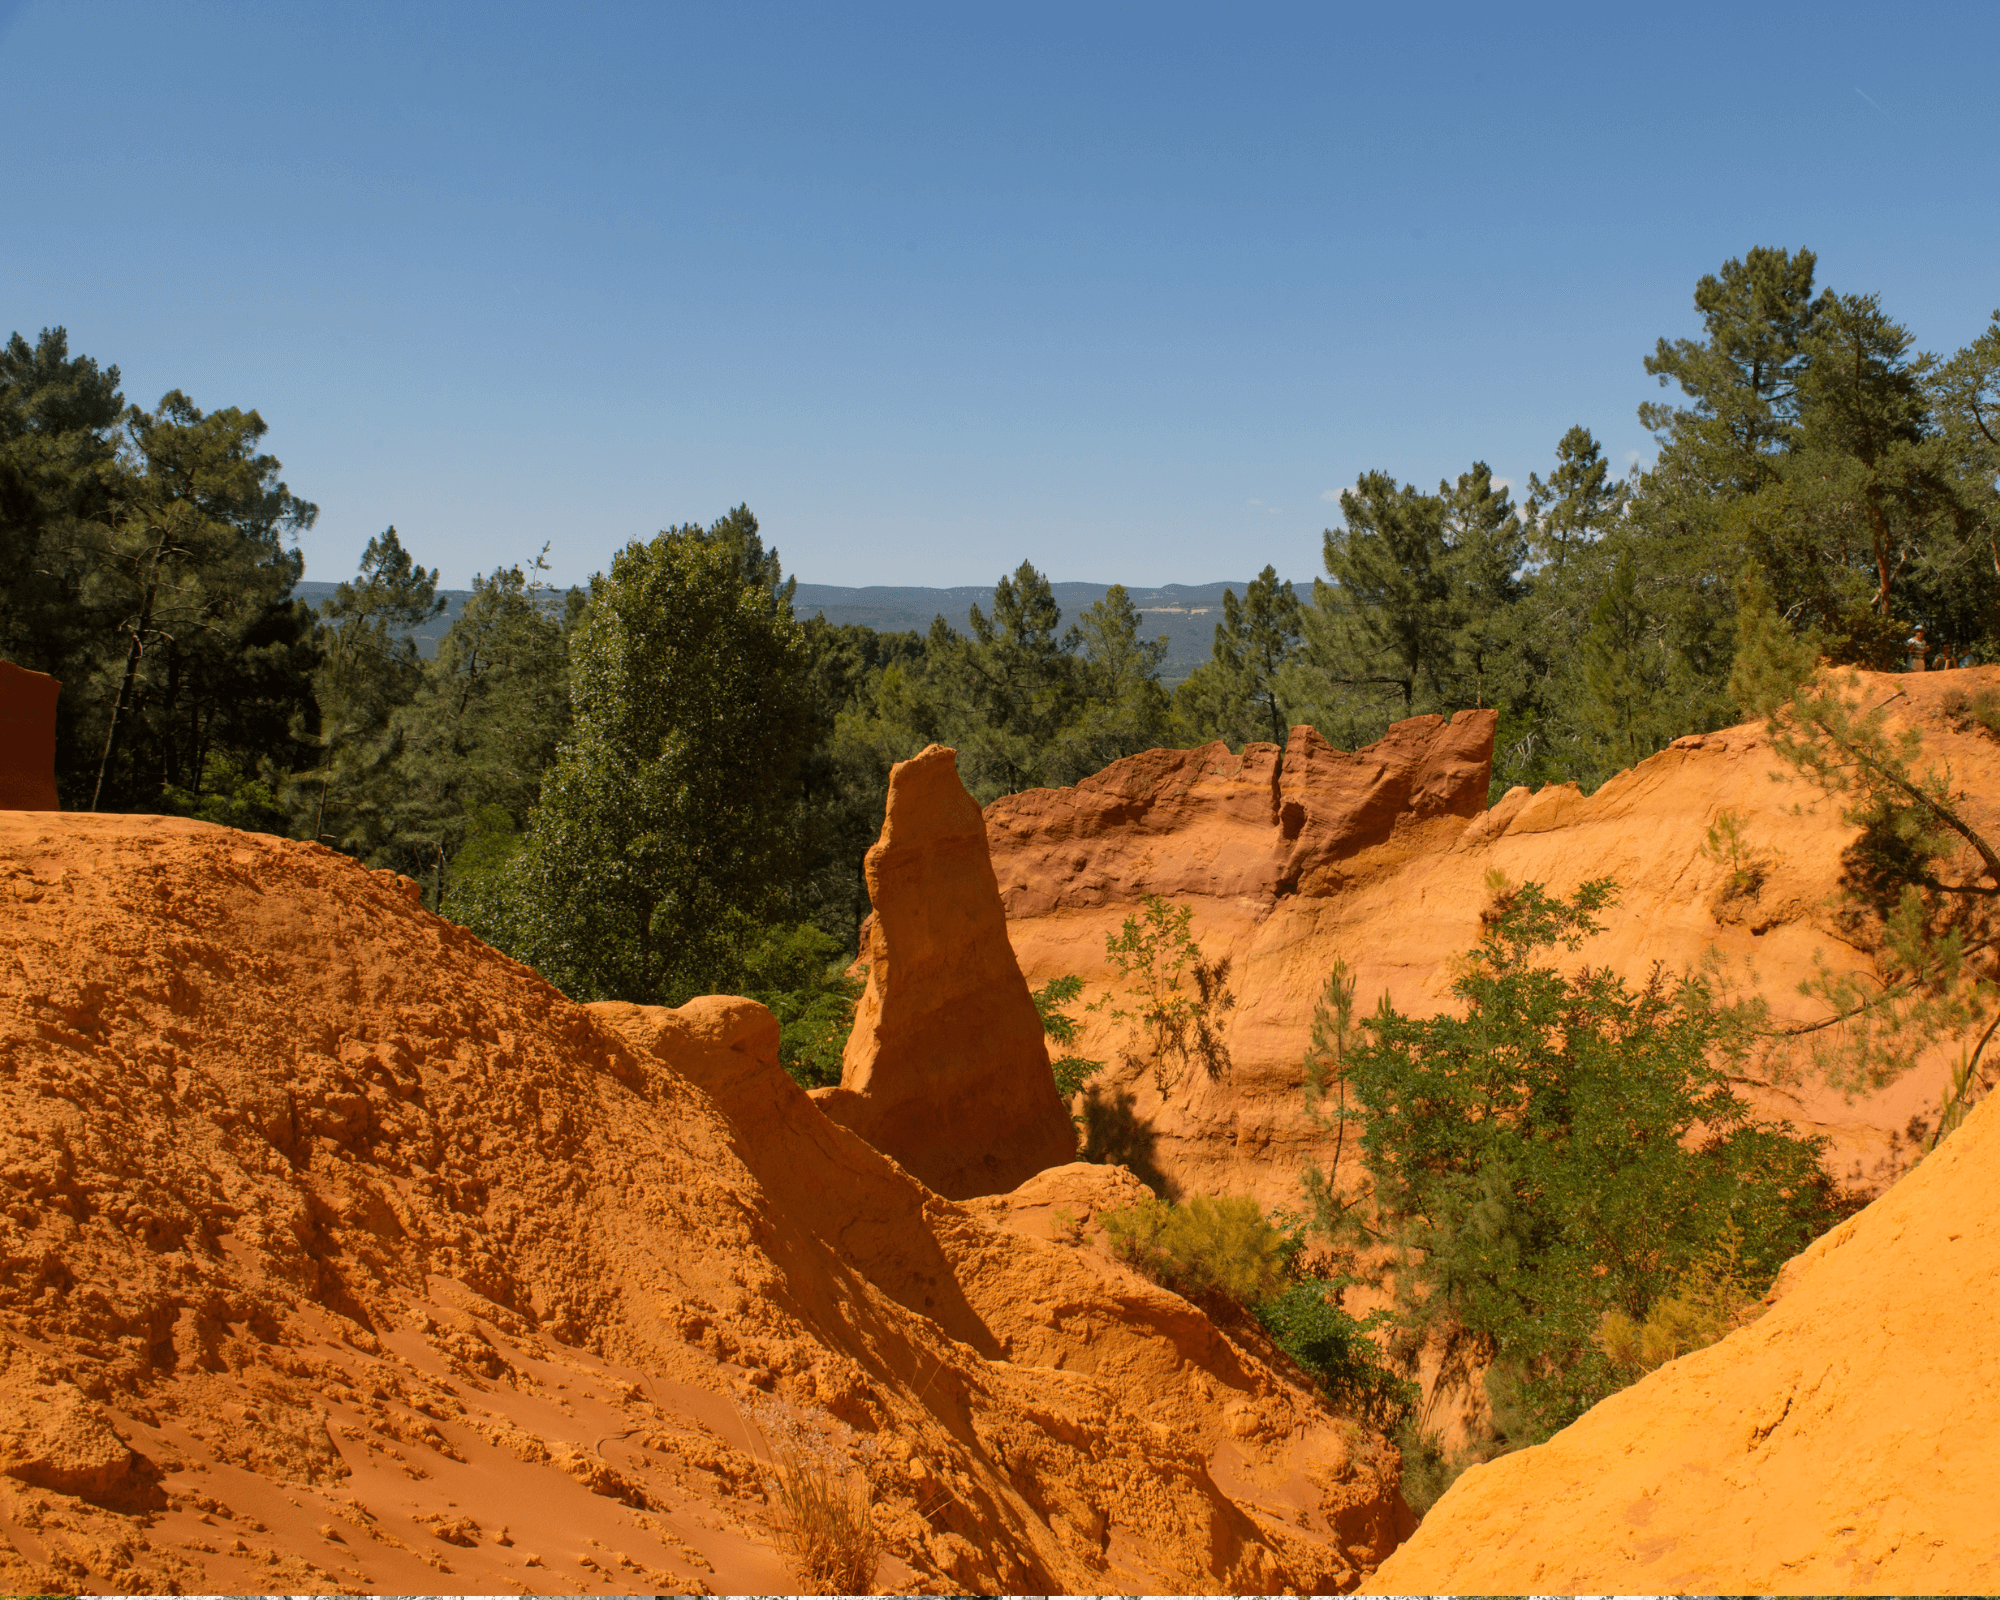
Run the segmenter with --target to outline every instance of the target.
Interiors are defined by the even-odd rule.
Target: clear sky
[[[557,578],[583,580],[625,541],[747,500],[793,574],[820,583],[982,584],[1028,557],[1053,578],[1152,584],[1314,572],[1337,490],[1373,466],[1429,484],[1481,457],[1518,486],[1582,420],[1621,466],[1650,449],[1633,410],[1657,391],[1640,366],[1655,337],[1693,332],[1693,282],[1753,244],[1814,247],[1833,287],[1872,290],[1931,349],[1968,342],[2000,300],[2000,167],[1993,140],[2000,5],[1166,5],[908,5],[106,4],[0,0],[0,334],[66,324],[74,348],[122,366],[128,397],[149,405],[177,385],[203,406],[256,406],[292,487],[323,508],[304,544],[311,578],[345,577],[368,536],[390,522],[450,586],[551,543]]]

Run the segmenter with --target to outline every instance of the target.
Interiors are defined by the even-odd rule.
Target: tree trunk
[[[156,546],[153,575],[148,584],[140,618],[134,630],[122,680],[111,709],[110,724],[90,807],[95,813],[101,799],[107,772],[113,759],[122,723],[122,713],[131,701],[138,663],[144,650],[144,638],[149,628],[158,586],[158,561],[161,546]]]

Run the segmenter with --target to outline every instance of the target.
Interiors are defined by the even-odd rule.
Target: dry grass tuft
[[[826,1453],[786,1449],[780,1450],[776,1487],[780,1530],[802,1584],[812,1586],[810,1592],[829,1594],[866,1594],[871,1592],[881,1546],[869,1515],[870,1497],[865,1479]]]
[[[835,1595],[858,1595],[871,1593],[882,1546],[870,1515],[871,1497],[866,1472],[853,1466],[845,1453],[786,1413],[773,1411],[757,1418],[773,1453],[772,1489],[780,1540],[791,1559],[802,1592]]]

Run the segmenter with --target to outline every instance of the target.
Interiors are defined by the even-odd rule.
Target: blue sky
[[[1045,6],[187,5],[0,2],[0,304],[8,330],[66,324],[74,347],[122,366],[128,397],[150,405],[166,389],[261,410],[291,486],[323,508],[304,544],[311,578],[344,577],[369,535],[390,522],[449,585],[550,543],[558,579],[583,580],[626,540],[748,501],[792,573],[823,583],[979,584],[1029,558],[1053,578],[1152,584],[1316,571],[1332,493],[1374,466],[1429,484],[1480,457],[1521,485],[1572,422],[1590,424],[1620,465],[1650,448],[1633,410],[1658,392],[1640,366],[1655,337],[1692,332],[1695,278],[1756,243],[1815,247],[1825,283],[1879,292],[1925,347],[1955,349],[2000,302],[2000,195],[1991,136],[2000,6]]]

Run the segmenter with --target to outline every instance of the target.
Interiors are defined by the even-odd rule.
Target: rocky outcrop
[[[0,661],[0,810],[56,811],[59,807],[54,771],[56,707],[62,684],[51,676],[23,669],[10,662]]]
[[[1225,1328],[1088,1245],[1013,1225],[1061,1194],[1073,1236],[1130,1188],[1052,1175],[1014,1207],[954,1205],[815,1109],[778,1066],[776,1022],[752,1002],[710,997],[677,1010],[572,1004],[533,974],[423,910],[398,883],[321,848],[174,819],[0,812],[0,1412],[0,1579],[14,1592],[796,1592],[766,1498],[771,1454],[787,1438],[866,1485],[887,1550],[877,1587],[898,1592],[1346,1591],[1407,1531],[1389,1447],[1316,1401],[1251,1329]]]
[[[892,1157],[938,1194],[957,1199],[1009,1190],[1043,1168],[1069,1161],[1075,1149],[1074,1129],[1055,1090],[1039,1016],[1014,956],[989,855],[983,815],[958,778],[954,750],[934,745],[891,771],[883,832],[864,862],[873,911],[862,956],[868,975],[844,1057],[841,1084],[815,1095],[825,1114]]]
[[[1382,740],[1356,753],[1337,751],[1309,726],[1294,728],[1282,756],[1276,745],[1253,742],[1237,757],[1221,741],[1193,750],[1155,750],[1128,757],[1070,788],[1026,791],[992,802],[985,819],[1008,918],[1016,922],[1070,909],[1133,904],[1150,894],[1273,902],[1294,893],[1316,898],[1336,891],[1346,879],[1341,864],[1392,845],[1411,846],[1435,819],[1465,820],[1485,810],[1496,716],[1492,711],[1465,711],[1451,719],[1427,715],[1396,724]]]
[[[1220,1080],[1196,1074],[1164,1096],[1144,1069],[1120,1064],[1121,1030],[1101,1012],[1089,1015],[1080,1053],[1108,1062],[1089,1110],[1091,1143],[1180,1190],[1251,1194],[1271,1203],[1297,1203],[1300,1167],[1332,1153],[1302,1103],[1302,1067],[1315,1001],[1336,958],[1354,972],[1363,1015],[1385,994],[1406,1013],[1430,1014],[1448,1004],[1453,960],[1475,940],[1491,871],[1566,892],[1588,877],[1615,878],[1620,901],[1575,957],[1642,982],[1656,960],[1676,971],[1716,960],[1736,993],[1763,993],[1781,1020],[1818,1015],[1795,989],[1821,955],[1837,970],[1865,964],[1834,904],[1854,830],[1834,804],[1791,782],[1756,723],[1683,739],[1585,797],[1573,784],[1513,791],[1485,810],[1489,718],[1401,723],[1379,744],[1345,757],[1297,729],[1280,768],[1272,746],[1137,755],[1071,790],[1030,792],[993,802],[987,825],[1016,955],[1030,983],[1078,973],[1089,1002],[1115,983],[1104,942],[1150,893],[1193,906],[1193,931],[1209,957],[1228,957],[1236,1006],[1224,1021],[1232,1071]],[[1936,1116],[1944,1052],[1885,1089],[1855,1099],[1806,1083],[1752,1087],[1760,1106],[1830,1140],[1834,1172],[1855,1190],[1875,1192],[1909,1166],[1917,1132]],[[1862,675],[1866,694],[1923,734],[1927,753],[1950,771],[1976,824],[2000,835],[2000,741],[1953,707],[2000,683],[2000,667],[1912,675]],[[1731,868],[1707,849],[1708,830],[1725,810],[1739,819],[1754,886],[1730,892]],[[1299,804],[1297,839],[1284,839],[1290,800]]]
[[[1990,1100],[1885,1196],[1811,1246],[1786,1269],[1777,1301],[1759,1320],[1717,1344],[1671,1363],[1600,1404],[1550,1441],[1469,1470],[1434,1507],[1415,1536],[1376,1572],[1368,1593],[1993,1593],[2000,1589],[2000,1518],[1993,1515],[1992,1478],[2000,1459],[2000,1401],[1992,1331],[2000,1321],[2000,1104]]]

